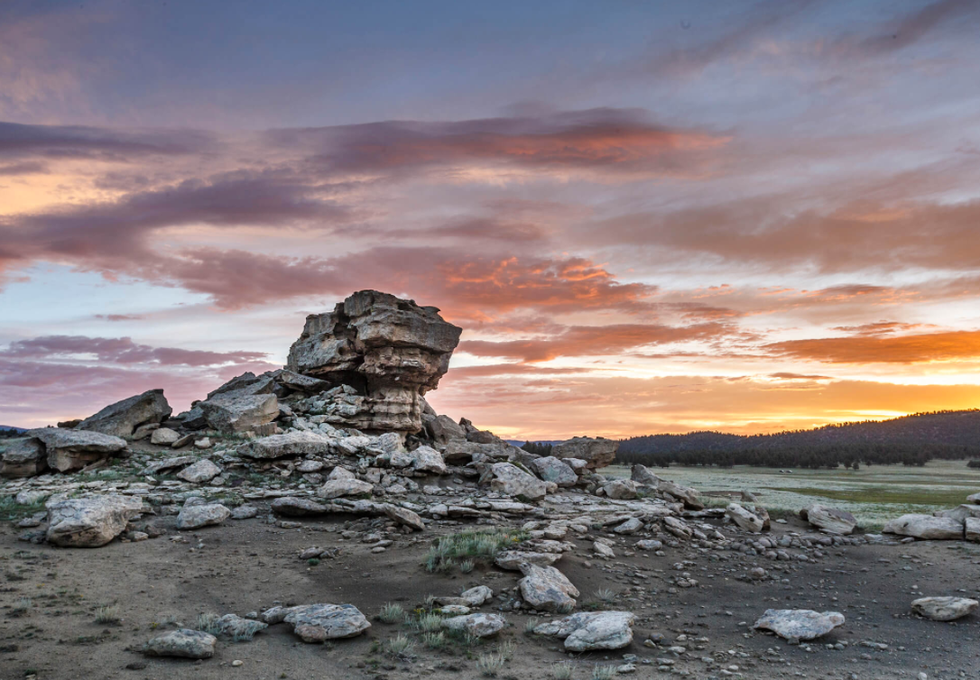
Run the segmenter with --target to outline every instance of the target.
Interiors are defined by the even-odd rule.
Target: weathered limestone
[[[155,445],[171,446],[179,440],[181,436],[178,432],[172,429],[164,427],[160,427],[152,431],[150,438],[150,442]]]
[[[334,440],[328,436],[313,432],[305,431],[294,431],[288,433],[272,435],[256,439],[239,447],[238,453],[247,457],[261,459],[273,459],[288,456],[317,455],[328,453]]]
[[[857,526],[857,520],[851,513],[831,507],[815,504],[801,513],[810,524],[827,533],[838,535],[850,535]]]
[[[636,499],[638,495],[637,487],[635,483],[629,480],[621,479],[615,479],[604,484],[601,488],[604,494],[608,497],[613,499],[626,500]]]
[[[962,618],[977,610],[980,604],[977,600],[958,597],[926,597],[914,600],[911,605],[912,611],[917,614],[935,621],[947,622]]]
[[[883,533],[890,533],[922,539],[941,540],[962,540],[964,536],[964,521],[950,518],[918,514],[907,514],[886,523],[883,529]]]
[[[216,636],[200,631],[188,629],[179,629],[149,640],[142,652],[149,656],[174,657],[194,659],[204,659],[211,658],[214,654],[214,647],[217,641]]]
[[[559,458],[551,456],[536,459],[532,461],[531,465],[543,481],[556,483],[559,487],[570,487],[575,485],[578,480],[578,476],[572,468]]]
[[[373,490],[373,485],[355,478],[341,478],[327,481],[324,485],[317,490],[317,496],[327,499],[333,499],[348,496],[353,496],[370,495]]]
[[[419,471],[424,471],[442,475],[449,471],[441,453],[428,446],[420,446],[412,451],[397,451],[391,455],[389,461],[391,466],[395,468],[408,468]]]
[[[540,624],[533,629],[535,634],[564,638],[564,646],[566,650],[578,652],[596,650],[606,650],[619,649],[627,646],[632,642],[633,636],[632,625],[634,621],[634,613],[622,611],[604,611],[600,612],[580,612],[555,621]]]
[[[162,422],[171,415],[172,410],[163,394],[163,389],[154,389],[109,405],[92,416],[81,421],[75,429],[98,432],[117,437],[131,437],[135,430],[142,425]]]
[[[0,466],[0,476],[11,478],[28,477],[42,473],[47,468],[46,449],[37,438],[19,438],[7,440],[4,444],[5,448]]]
[[[184,505],[177,516],[177,530],[191,530],[219,524],[225,520],[231,515],[231,511],[223,505],[216,503],[209,504]]]
[[[753,627],[757,629],[769,630],[784,639],[801,641],[812,640],[823,636],[845,623],[845,618],[841,613],[828,611],[821,613],[810,610],[777,610],[769,609],[755,623]]]
[[[308,316],[303,332],[290,349],[288,367],[291,371],[321,379],[334,386],[343,385],[353,388],[354,394],[338,392],[326,406],[328,421],[369,431],[383,430],[415,433],[422,429],[421,396],[428,390],[437,388],[439,379],[446,373],[452,352],[458,344],[461,329],[444,321],[435,307],[420,307],[413,302],[375,291],[367,290],[355,293],[329,313]]]
[[[976,543],[980,543],[980,518],[972,517],[967,517],[964,521],[965,529],[964,536],[965,540]]]
[[[221,468],[208,459],[202,459],[182,470],[176,476],[179,478],[192,483],[204,483],[209,481],[218,475],[222,472]]]
[[[737,525],[744,530],[754,533],[758,533],[762,531],[765,525],[764,520],[737,503],[730,503],[726,509],[726,515]]]
[[[26,432],[30,436],[39,439],[45,446],[48,466],[56,471],[65,472],[79,469],[126,448],[127,442],[122,438],[91,431],[54,428],[39,428]]]
[[[428,435],[432,440],[438,444],[445,444],[454,439],[458,439],[465,440],[466,436],[465,430],[448,416],[442,415],[437,415],[425,419],[425,428]]]
[[[208,426],[221,432],[230,433],[240,433],[256,429],[273,421],[279,414],[279,406],[276,394],[264,393],[255,394],[247,387],[240,390],[233,390],[219,393],[196,405],[202,410]]]
[[[551,455],[560,459],[571,458],[585,460],[589,469],[595,469],[609,465],[614,461],[619,445],[618,441],[601,438],[577,437],[555,444],[552,448]]]
[[[47,506],[49,526],[47,532],[47,539],[50,543],[66,547],[99,547],[108,543],[125,530],[127,523],[141,512],[143,502],[137,497],[114,495],[108,495],[89,498],[48,501]]]

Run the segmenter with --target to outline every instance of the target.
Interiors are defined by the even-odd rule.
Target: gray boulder
[[[970,504],[961,504],[955,508],[936,512],[933,516],[949,518],[957,520],[964,521],[968,518],[980,518],[980,505]]]
[[[471,607],[479,607],[493,598],[493,591],[487,586],[481,585],[466,590],[459,595],[463,603]]]
[[[176,477],[192,483],[206,483],[218,475],[222,472],[221,468],[208,459],[202,459],[179,472]]]
[[[777,610],[769,609],[755,623],[753,627],[757,629],[768,630],[785,639],[803,641],[815,639],[827,634],[837,627],[845,624],[845,618],[841,613],[828,611],[821,613],[810,610]]]
[[[151,639],[142,650],[147,656],[168,657],[174,657],[194,659],[207,659],[212,657],[215,651],[216,637],[210,634],[200,631],[188,629],[179,629]]]
[[[925,597],[913,601],[911,607],[913,612],[931,620],[944,622],[956,620],[964,617],[977,610],[980,604],[977,600],[958,597]]]
[[[384,512],[387,517],[402,525],[407,526],[416,531],[424,531],[425,525],[421,517],[413,511],[391,504],[384,504]]]
[[[980,493],[969,495],[966,500],[967,503],[980,504]]]
[[[448,416],[443,415],[439,415],[428,418],[425,422],[425,426],[426,432],[431,439],[438,444],[445,444],[454,439],[465,440],[466,436],[466,431]]]
[[[67,547],[99,547],[108,543],[125,530],[127,523],[141,512],[142,500],[136,497],[116,495],[110,495],[87,498],[49,501],[46,505],[49,526],[47,532],[47,541],[52,544]]]
[[[540,566],[549,566],[555,563],[562,557],[561,553],[551,553],[528,551],[502,551],[497,553],[494,559],[495,565],[502,569],[513,571],[520,571],[522,564],[528,563]]]
[[[155,445],[167,446],[171,446],[179,440],[181,436],[178,432],[172,429],[164,427],[160,427],[160,428],[153,430],[150,436],[150,442]]]
[[[462,632],[477,638],[489,637],[496,634],[506,626],[506,620],[501,616],[497,614],[474,613],[468,615],[445,618],[442,622],[442,627],[449,630]]]
[[[302,334],[290,349],[287,366],[292,371],[324,380],[333,385],[356,386],[356,395],[336,395],[327,409],[332,422],[369,431],[419,432],[422,427],[422,396],[428,390],[435,389],[448,368],[450,357],[458,343],[461,329],[444,321],[435,307],[420,307],[413,302],[375,291],[365,290],[354,293],[329,313],[308,316]]]
[[[492,479],[491,484],[492,489],[514,498],[523,499],[530,501],[540,500],[546,496],[548,487],[545,483],[510,463],[496,463],[491,466]]]
[[[240,617],[234,614],[227,614],[216,620],[216,626],[221,632],[221,634],[231,637],[249,637],[267,628],[268,624],[251,619]]]
[[[117,437],[131,437],[135,430],[142,425],[162,422],[171,415],[172,410],[163,394],[163,389],[154,389],[107,406],[94,415],[87,418],[77,425],[76,429],[98,432]]]
[[[531,466],[542,480],[555,483],[560,487],[572,487],[578,482],[578,476],[573,469],[559,458],[551,456],[536,459],[531,462]]]
[[[43,472],[47,467],[47,457],[44,445],[37,438],[17,438],[6,440],[3,445],[2,462],[0,466],[0,476],[10,478],[17,478],[34,476]]]
[[[658,492],[668,495],[683,503],[686,509],[693,510],[700,510],[704,509],[704,504],[700,498],[699,492],[693,488],[681,485],[668,480],[661,480],[657,488]]]
[[[218,393],[197,405],[202,411],[209,427],[224,433],[240,433],[259,428],[274,421],[279,416],[279,404],[275,394],[267,393],[252,394],[247,388]]]
[[[969,517],[964,520],[965,531],[964,536],[965,540],[976,543],[980,543],[980,518]]]
[[[49,467],[60,472],[67,472],[83,468],[87,465],[124,450],[128,444],[122,438],[91,431],[56,428],[40,428],[28,431],[28,435],[36,438],[44,444]]]
[[[305,642],[310,643],[324,642],[328,640],[355,637],[370,628],[370,623],[357,608],[349,604],[338,605],[330,604],[310,604],[290,607],[282,620],[293,626],[293,632]]]
[[[278,515],[291,516],[317,516],[329,513],[332,510],[326,506],[305,498],[291,497],[282,497],[274,500],[271,505],[272,512]]]
[[[179,512],[176,525],[178,530],[193,530],[207,526],[220,524],[231,515],[231,511],[223,505],[216,503],[209,504],[184,505]]]
[[[605,483],[601,488],[605,496],[609,498],[621,500],[632,500],[638,498],[638,490],[636,484],[630,480],[622,479],[616,479]]]
[[[652,487],[656,489],[663,480],[647,467],[640,464],[634,464],[631,469],[631,480],[641,485]]]
[[[564,646],[566,650],[577,652],[600,650],[620,649],[629,645],[633,638],[632,626],[635,616],[630,612],[620,611],[579,612],[558,620],[538,625],[534,629],[534,634],[547,635],[564,639]]]
[[[390,465],[395,468],[408,468],[413,470],[430,472],[441,475],[447,474],[448,468],[442,454],[428,446],[420,446],[412,451],[396,451],[390,457]]]
[[[373,491],[373,485],[367,482],[359,480],[355,478],[341,478],[327,481],[324,485],[319,488],[316,493],[320,498],[331,499],[347,496],[353,496],[370,495]]]
[[[551,455],[560,459],[571,458],[585,460],[589,469],[595,469],[607,466],[613,462],[619,446],[619,441],[601,438],[577,437],[555,444],[552,448]]]
[[[519,585],[522,596],[526,604],[534,609],[541,611],[560,611],[576,606],[575,598],[581,594],[563,573],[554,567],[548,566],[539,566],[525,562],[520,568],[525,577],[520,580]]]
[[[907,514],[886,523],[882,531],[888,533],[928,540],[962,540],[964,536],[964,521],[957,519],[918,514]]]
[[[765,525],[765,520],[737,503],[731,503],[726,508],[725,514],[738,526],[742,529],[754,533],[758,533],[762,531]]]
[[[804,517],[810,524],[827,533],[838,535],[850,535],[857,526],[857,520],[851,513],[819,504],[815,504],[805,510]]]

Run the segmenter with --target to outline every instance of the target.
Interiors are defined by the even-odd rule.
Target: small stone
[[[912,611],[931,620],[944,622],[956,620],[976,611],[980,604],[977,600],[957,597],[927,597],[914,600],[911,605]]]

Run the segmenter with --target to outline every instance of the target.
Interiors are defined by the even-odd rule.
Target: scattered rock
[[[497,614],[474,613],[470,614],[443,619],[442,627],[449,630],[460,631],[478,638],[488,637],[496,634],[506,626],[505,618]]]
[[[209,481],[218,475],[222,473],[222,469],[208,459],[202,459],[179,472],[176,477],[192,483],[204,483]]]
[[[328,453],[334,440],[327,436],[318,433],[307,431],[295,431],[286,433],[268,436],[256,439],[242,446],[238,450],[239,454],[247,457],[261,459],[274,459],[289,456],[321,455]]]
[[[268,624],[254,620],[240,617],[234,614],[227,614],[216,620],[216,626],[220,629],[222,634],[231,637],[249,637],[267,628]]]
[[[127,523],[141,512],[143,502],[137,497],[114,495],[108,495],[89,498],[48,501],[46,506],[48,513],[47,541],[53,544],[66,547],[99,547],[108,543],[125,530]]]
[[[816,504],[806,509],[802,514],[810,524],[827,533],[838,535],[850,535],[857,526],[857,520],[851,513],[838,509]]]
[[[546,566],[539,566],[525,562],[520,568],[525,577],[519,581],[519,586],[523,599],[532,608],[543,611],[558,611],[575,606],[576,602],[574,598],[581,594],[578,590],[556,567]]]
[[[810,610],[779,610],[769,609],[755,623],[753,627],[757,629],[769,630],[785,639],[803,641],[816,639],[830,632],[835,628],[844,624],[845,616],[837,612],[825,612],[821,613]]]
[[[172,429],[164,427],[160,427],[152,431],[150,438],[150,442],[155,445],[170,446],[180,440],[181,436],[178,432]]]
[[[342,478],[327,481],[322,487],[317,490],[317,496],[327,499],[332,499],[347,496],[357,496],[370,495],[373,490],[373,485],[355,478]]]
[[[726,509],[726,515],[738,526],[742,529],[754,533],[758,533],[762,531],[765,525],[764,520],[737,503],[730,503]]]
[[[224,433],[240,433],[256,429],[273,421],[279,414],[278,398],[273,394],[253,394],[246,390],[234,390],[220,393],[198,404],[203,413],[209,427]]]
[[[223,505],[216,503],[210,504],[184,505],[179,512],[176,525],[178,530],[192,530],[221,523],[231,515],[231,511]]]
[[[619,447],[618,441],[601,438],[577,437],[553,445],[551,455],[560,459],[572,458],[586,461],[586,466],[590,469],[596,469],[610,465],[614,460]]]
[[[944,622],[956,620],[966,616],[977,610],[980,604],[977,600],[958,597],[925,597],[913,601],[911,607],[913,612],[931,620]]]
[[[41,441],[35,438],[18,438],[7,440],[0,467],[0,476],[11,478],[29,477],[41,474],[47,467],[47,457],[45,448]]]
[[[636,499],[638,495],[636,484],[629,480],[621,479],[617,479],[606,483],[602,487],[602,491],[608,498],[624,500],[629,500]]]
[[[330,604],[311,604],[292,607],[288,609],[282,620],[294,627],[292,631],[305,642],[312,643],[323,642],[327,640],[353,637],[361,634],[370,628],[370,623],[357,608],[349,604],[338,605]]]
[[[488,586],[480,585],[462,592],[459,597],[469,606],[474,607],[478,607],[482,605],[493,597],[493,592]]]
[[[510,463],[494,463],[491,468],[492,476],[491,489],[520,500],[535,501],[544,498],[547,493],[547,484]]]
[[[425,525],[421,517],[412,511],[392,504],[384,504],[384,512],[386,516],[400,524],[411,528],[416,531],[424,531]]]
[[[208,659],[214,655],[217,640],[215,636],[201,631],[186,629],[179,629],[151,639],[145,646],[143,652],[149,656],[175,657],[195,659]]]
[[[556,483],[559,487],[570,487],[575,485],[578,480],[578,476],[570,466],[560,459],[554,456],[549,456],[536,459],[532,461],[531,465],[543,481]]]
[[[37,438],[44,444],[49,467],[60,472],[67,472],[79,469],[127,448],[127,442],[122,438],[93,431],[79,430],[69,430],[57,428],[41,428],[27,431],[28,436]]]
[[[570,651],[580,652],[584,651],[620,649],[631,644],[633,637],[632,625],[634,621],[634,613],[622,611],[604,611],[602,612],[585,612],[577,613],[555,621],[538,625],[534,630],[535,634],[564,638],[564,648]]]
[[[920,539],[943,540],[962,540],[964,536],[964,522],[960,520],[919,514],[907,514],[895,519],[891,520],[885,524],[882,532],[912,537]]]

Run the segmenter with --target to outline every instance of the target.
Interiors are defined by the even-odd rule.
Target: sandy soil
[[[357,540],[343,540],[344,519],[304,521],[301,528],[284,529],[263,516],[190,533],[173,532],[171,517],[152,520],[167,532],[159,538],[135,543],[114,542],[100,549],[62,549],[17,541],[20,530],[8,524],[0,528],[0,679],[126,678],[135,680],[169,678],[481,678],[476,658],[508,639],[515,649],[499,676],[503,678],[549,678],[556,661],[571,661],[575,667],[573,678],[588,680],[596,665],[622,665],[624,653],[638,656],[634,677],[857,678],[915,678],[923,671],[931,678],[980,678],[980,619],[975,614],[954,624],[922,620],[909,614],[909,602],[920,594],[977,596],[980,589],[980,546],[961,543],[923,542],[898,546],[850,546],[830,549],[828,556],[812,562],[774,562],[733,552],[668,547],[664,558],[640,553],[603,562],[590,554],[594,531],[556,564],[581,591],[580,608],[628,609],[636,614],[635,641],[629,648],[614,652],[568,655],[556,640],[525,634],[526,613],[504,612],[511,625],[494,641],[433,652],[418,644],[413,657],[397,658],[377,647],[408,628],[376,621],[364,637],[322,645],[302,643],[284,625],[272,626],[249,642],[219,641],[216,657],[202,662],[145,658],[137,651],[151,637],[173,627],[173,619],[192,626],[201,612],[246,614],[278,604],[352,603],[372,619],[386,602],[400,602],[407,610],[423,605],[427,595],[455,595],[471,585],[487,584],[496,592],[516,586],[520,574],[480,565],[470,574],[428,574],[421,561],[433,537],[465,528],[447,521],[421,534],[392,533],[395,544],[379,555]],[[748,628],[766,608],[835,609],[847,615],[846,625],[814,644],[795,646]],[[312,567],[297,557],[300,550],[313,546],[341,548],[339,556]],[[114,604],[122,621],[114,626],[96,622],[97,609]],[[688,572],[701,585],[681,590],[670,583],[679,572]],[[617,595],[613,603],[599,604],[595,593],[607,588]],[[760,583],[746,576],[757,565],[771,576]],[[617,538],[617,554],[624,556],[635,539]],[[792,524],[775,526],[774,533],[806,530]],[[643,640],[664,636],[657,648],[644,647]],[[675,643],[689,650],[679,656],[666,649]],[[826,648],[840,641],[849,645],[843,650]],[[724,660],[708,666],[703,657]],[[493,612],[501,600],[481,609]]]

